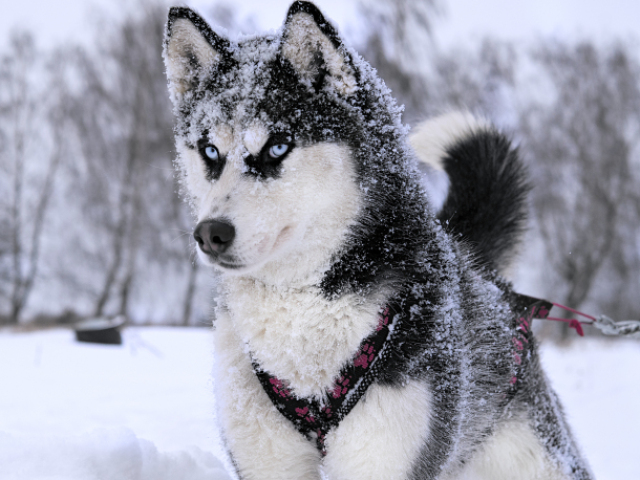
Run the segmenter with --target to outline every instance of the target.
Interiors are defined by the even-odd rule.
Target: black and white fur
[[[396,104],[374,70],[352,50],[345,47],[332,24],[310,2],[293,3],[281,32],[231,41],[216,34],[203,19],[187,7],[170,9],[164,53],[176,118],[177,167],[198,221],[195,233],[200,260],[222,271],[215,330],[217,405],[224,438],[241,479],[321,479],[321,469],[329,479],[591,479],[571,437],[558,402],[538,364],[535,347],[518,390],[509,400],[506,396],[513,373],[513,340],[516,324],[510,298],[511,286],[497,274],[508,265],[524,221],[527,188],[522,167],[507,139],[488,124],[465,114],[452,114],[420,126],[411,138],[419,158],[445,170],[450,178],[450,192],[437,218],[430,209]],[[390,357],[381,375],[342,422],[327,435],[325,457],[273,406],[254,373],[252,362],[283,380],[298,397],[321,398],[376,325],[381,307],[389,303],[397,308],[389,339]]]

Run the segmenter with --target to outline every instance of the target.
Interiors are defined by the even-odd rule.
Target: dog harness
[[[253,368],[263,388],[278,411],[293,424],[295,428],[309,440],[315,440],[318,449],[322,455],[326,455],[325,440],[327,433],[339,424],[364,395],[368,387],[377,379],[384,368],[389,355],[387,347],[393,310],[388,306],[381,311],[378,324],[374,332],[363,340],[352,361],[342,369],[332,389],[321,400],[296,397],[288,387],[286,382],[264,371],[254,359]],[[545,318],[551,306],[548,302],[517,294],[513,305],[520,313],[513,342],[513,376],[505,396],[507,400],[515,396],[522,373],[522,364],[529,354],[530,323],[532,318]]]
[[[352,361],[343,368],[332,390],[328,391],[322,400],[298,398],[287,388],[286,382],[265,372],[254,360],[253,364],[254,370],[265,391],[275,406],[283,416],[293,423],[297,430],[310,440],[315,439],[317,447],[323,456],[326,455],[325,438],[330,429],[338,425],[357,403],[371,384],[378,376],[385,363],[388,353],[384,347],[390,331],[391,308],[386,306],[380,315],[378,324],[374,332],[362,342]]]
[[[544,300],[519,294],[513,294],[512,300],[512,304],[514,311],[518,312],[515,330],[512,340],[512,349],[513,363],[512,376],[508,390],[505,396],[505,400],[509,401],[516,395],[519,386],[524,376],[524,366],[527,362],[532,352],[532,319],[547,319],[550,311],[553,306],[551,302]]]

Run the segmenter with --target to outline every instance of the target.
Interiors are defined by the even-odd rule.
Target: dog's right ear
[[[347,97],[354,94],[358,87],[357,77],[351,56],[344,46],[336,30],[312,2],[297,0],[290,7],[285,21],[282,45],[282,55],[291,63],[303,80],[313,87],[317,92],[327,84],[343,96]]]
[[[226,59],[230,58],[230,52],[231,46],[228,40],[217,35],[202,17],[192,10],[186,7],[172,7],[169,12],[168,20],[166,28],[163,54],[172,100],[176,105],[180,103],[184,93],[196,87],[200,80],[208,73]]]

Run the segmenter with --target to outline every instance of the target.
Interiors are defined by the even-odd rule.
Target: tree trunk
[[[25,146],[23,133],[19,115],[17,115],[15,121],[16,134],[15,143],[15,167],[13,187],[13,202],[11,208],[12,232],[12,263],[13,269],[12,282],[11,305],[9,320],[9,324],[18,324],[23,306],[23,294],[24,282],[22,264],[23,245],[22,232],[22,200]]]
[[[125,175],[119,200],[119,217],[117,226],[113,234],[112,253],[112,261],[109,268],[94,310],[95,316],[103,316],[105,306],[110,298],[113,285],[115,281],[124,257],[125,239],[129,225],[132,220],[132,214],[129,207],[132,201],[132,196],[131,191],[133,187],[133,181],[137,149],[135,134],[132,135],[128,143],[128,155]]]
[[[193,308],[193,300],[195,292],[196,282],[198,270],[198,265],[197,260],[192,261],[190,264],[188,279],[187,288],[185,295],[183,310],[182,321],[182,326],[188,326],[190,321],[191,315]]]

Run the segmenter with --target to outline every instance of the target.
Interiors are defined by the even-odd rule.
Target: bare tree
[[[2,169],[9,182],[3,206],[3,222],[6,226],[9,248],[3,253],[8,254],[10,291],[7,322],[18,323],[31,293],[39,271],[41,241],[54,188],[54,183],[64,152],[65,145],[64,132],[66,117],[65,104],[66,80],[64,75],[65,63],[56,55],[48,65],[44,63],[31,35],[23,32],[12,35],[9,52],[0,59],[0,110],[2,114],[0,125],[6,140],[2,153]]]
[[[487,38],[474,47],[465,50],[456,48],[438,53],[433,59],[434,71],[429,80],[431,95],[428,110],[433,113],[451,109],[461,109],[474,111],[501,123],[504,116],[513,108],[509,103],[508,98],[515,85],[515,76],[518,66],[518,53],[513,45]]]
[[[513,88],[517,63],[516,49],[512,45],[487,38],[471,48],[452,48],[445,50],[438,48],[431,36],[437,20],[444,12],[442,4],[436,0],[404,1],[399,2],[389,1],[360,3],[366,26],[365,42],[361,49],[366,57],[376,68],[396,97],[405,107],[404,120],[411,124],[423,118],[454,109],[465,109],[474,111],[499,120],[511,106],[506,104],[505,92]]]
[[[640,217],[638,198],[640,186],[637,168],[638,140],[640,113],[640,91],[638,83],[638,65],[625,47],[618,45],[608,48],[598,48],[589,42],[571,46],[554,43],[538,49],[534,57],[550,82],[549,97],[537,102],[522,112],[522,131],[526,141],[525,151],[531,152],[535,184],[533,200],[538,223],[546,249],[546,263],[558,281],[550,280],[556,298],[560,297],[568,305],[578,308],[592,295],[594,285],[606,266],[617,266],[618,274],[609,276],[610,294],[620,296],[625,290],[626,265],[638,264],[637,236]]]
[[[102,240],[95,253],[97,268],[103,275],[96,292],[94,315],[103,315],[109,302],[113,301],[113,313],[127,314],[134,280],[141,261],[140,251],[150,244],[157,246],[155,239],[158,229],[167,225],[150,222],[149,211],[161,209],[170,204],[173,186],[170,172],[172,143],[170,107],[164,94],[163,67],[161,55],[165,9],[147,6],[139,18],[132,18],[117,26],[98,46],[97,53],[92,50],[81,51],[78,56],[81,74],[84,81],[74,113],[85,163],[81,194],[86,205],[87,221]],[[165,191],[159,191],[158,184],[165,186]]]
[[[168,298],[158,292],[171,288],[171,298],[183,298],[172,304],[173,323],[189,324],[194,315],[194,299],[203,279],[199,277],[190,246],[192,227],[187,207],[175,194],[177,187],[172,166],[174,143],[172,130],[173,118],[168,97],[161,53],[166,15],[164,8],[142,1],[139,15],[111,25],[110,33],[98,40],[96,48],[77,50],[76,62],[81,82],[73,109],[73,115],[82,157],[73,166],[75,196],[83,203],[82,223],[87,227],[80,233],[76,251],[80,249],[93,301],[92,316],[122,314],[134,319],[133,311],[150,311],[154,297]]]
[[[364,19],[364,40],[360,50],[364,56],[376,69],[399,101],[405,105],[405,120],[412,121],[425,114],[425,110],[429,104],[430,87],[426,78],[431,69],[434,49],[431,35],[435,18],[441,13],[441,3],[437,0],[385,0],[381,1],[361,0],[359,4],[360,13]]]

